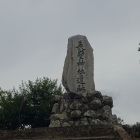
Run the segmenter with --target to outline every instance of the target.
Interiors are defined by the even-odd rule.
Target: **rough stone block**
[[[89,105],[91,109],[95,110],[99,109],[99,106],[100,108],[102,104],[100,100],[98,99],[93,99],[90,103]]]
[[[70,115],[72,119],[73,118],[74,120],[74,118],[78,118],[83,117],[81,115],[81,111],[79,110],[76,110],[72,111]]]
[[[89,110],[85,112],[83,116],[88,117],[95,118],[96,114],[93,110]]]
[[[112,97],[108,96],[103,96],[103,104],[105,105],[109,105],[112,109],[113,105],[113,101]]]
[[[77,110],[81,109],[82,105],[79,101],[76,100],[68,107],[72,110]]]
[[[59,104],[57,103],[56,102],[53,106],[52,113],[58,113],[59,111]]]
[[[60,127],[60,121],[58,120],[52,120],[49,126],[50,127]]]

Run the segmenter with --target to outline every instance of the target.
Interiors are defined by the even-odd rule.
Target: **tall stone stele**
[[[66,56],[63,70],[62,79],[62,83],[66,90],[69,92],[80,94],[83,93],[91,93],[95,90],[94,77],[94,65],[93,50],[86,37],[87,36],[80,35],[77,35],[70,37],[68,40],[67,56]]]

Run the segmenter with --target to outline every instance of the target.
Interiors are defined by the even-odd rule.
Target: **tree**
[[[140,51],[140,47],[138,47],[138,51]],[[140,43],[139,44],[140,46]]]
[[[27,125],[31,125],[32,128],[37,127],[45,127],[49,126],[50,121],[49,120],[53,104],[51,100],[53,95],[61,95],[62,93],[62,89],[61,85],[57,86],[57,80],[53,80],[43,77],[45,78],[37,78],[35,82],[29,81],[26,83],[22,82],[22,83],[19,87],[19,92],[14,89],[10,91],[4,91],[0,88],[0,129],[15,129],[23,127],[23,128]]]
[[[1,89],[0,90],[0,129],[17,129],[15,128],[19,127],[20,123],[19,125],[19,107],[21,99],[19,95],[13,91],[5,91]]]
[[[138,47],[138,51],[140,51],[140,47]],[[140,59],[139,62],[140,64]],[[140,46],[140,43],[139,44]]]
[[[32,128],[37,127],[42,127],[49,126],[50,123],[49,118],[50,117],[53,104],[51,100],[53,95],[61,95],[62,93],[62,89],[61,85],[57,86],[57,80],[51,80],[47,78],[44,77],[43,79],[37,79],[35,82],[29,81],[28,84],[22,84],[22,86],[20,86],[20,92],[22,93],[23,97],[23,101],[21,104],[20,119],[23,125],[31,125]]]
[[[124,120],[119,117],[117,118],[118,120],[118,124],[122,124],[120,125],[124,124]]]

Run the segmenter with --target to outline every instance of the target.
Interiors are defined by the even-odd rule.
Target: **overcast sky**
[[[68,39],[71,36],[79,34],[86,36],[94,50],[94,66],[95,68],[94,73],[95,77],[94,77],[96,89],[107,95],[112,96],[114,101],[113,113],[115,113],[124,120],[124,122],[129,124],[133,123],[140,122],[140,62],[139,64],[140,56],[140,52],[137,51],[138,45],[140,41],[140,0],[0,0],[0,79],[0,87],[7,90],[12,89],[14,85],[17,89],[22,80],[26,82],[29,80],[35,81],[38,76],[40,78],[47,77],[58,80],[60,84],[63,69],[64,61],[66,55]]]

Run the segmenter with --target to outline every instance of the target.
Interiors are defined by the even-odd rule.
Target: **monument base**
[[[32,139],[37,140],[131,140],[131,138],[121,126],[117,125],[111,125],[107,124],[105,125],[90,125],[92,126],[86,125],[82,126],[78,126],[56,127],[50,128],[46,127],[42,128],[36,128],[28,129],[23,131],[13,130],[15,131],[5,130],[1,131],[0,136],[0,140],[34,140]]]
[[[61,96],[55,95],[54,98],[54,105],[52,110],[52,114],[50,117],[50,126],[48,127],[56,127],[75,126],[91,125],[104,124],[117,124],[117,117],[116,115],[112,115],[112,111],[113,103],[112,97],[108,96],[103,96],[100,91],[95,91],[92,93],[85,93],[81,94],[71,93],[66,93]]]

